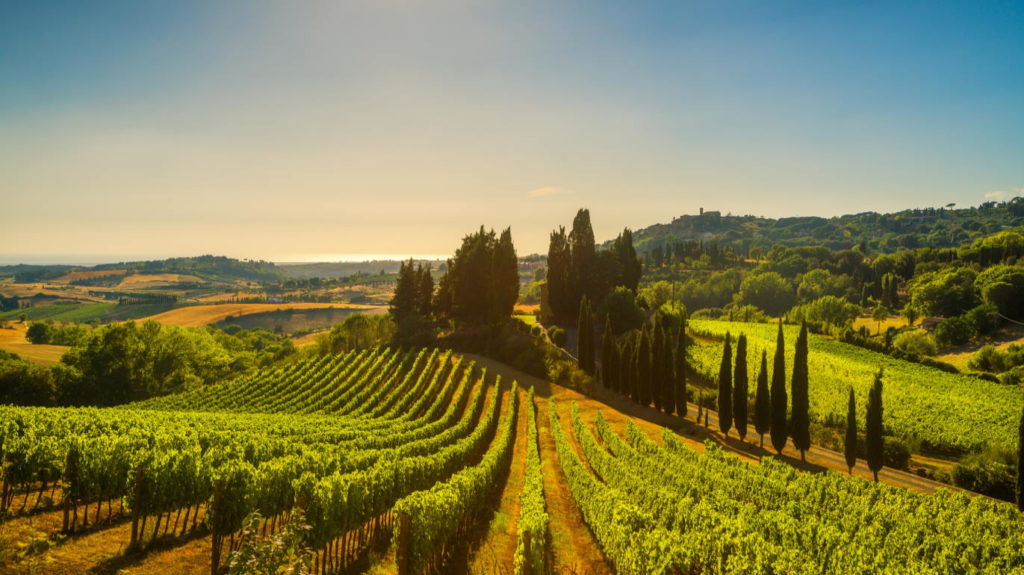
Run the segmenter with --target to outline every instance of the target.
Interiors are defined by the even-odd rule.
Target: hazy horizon
[[[615,2],[478,4],[457,1],[277,4],[272,2],[88,3],[22,3],[6,7],[0,30],[0,195],[5,215],[0,230],[0,259],[64,257],[111,260],[122,254],[177,255],[213,253],[278,261],[304,254],[451,254],[463,236],[482,225],[499,230],[510,226],[519,254],[545,253],[550,230],[570,223],[578,207],[588,207],[598,240],[703,209],[775,217],[880,212],[1008,199],[1024,189],[1024,6],[992,3],[761,3],[749,1],[624,4]]]

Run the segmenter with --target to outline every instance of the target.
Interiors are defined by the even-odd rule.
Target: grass
[[[532,314],[526,315],[514,315],[513,317],[522,321],[528,325],[534,325],[537,321],[536,316]]]
[[[49,305],[45,305],[0,313],[0,320],[18,320],[23,313],[29,321],[42,321],[46,320],[85,323],[96,321],[102,323],[138,319],[170,309],[172,304],[153,304],[121,305],[114,303],[57,303]]]
[[[812,418],[828,425],[840,427],[845,420],[848,390],[852,387],[856,393],[859,411],[865,403],[868,391],[879,368],[884,368],[884,393],[885,425],[887,433],[902,437],[913,445],[919,441],[928,447],[945,452],[960,453],[989,445],[1014,449],[1021,408],[1024,403],[1024,388],[1007,386],[960,374],[949,373],[822,337],[811,335],[809,340],[810,406]],[[720,337],[728,330],[735,336],[745,332],[749,341],[748,353],[749,373],[753,383],[759,368],[761,350],[767,350],[770,367],[775,346],[776,325],[693,320],[689,325],[694,331]],[[692,348],[694,369],[710,381],[716,380],[723,346],[717,342],[711,345],[699,345]],[[785,326],[787,384],[793,364],[793,349],[799,326]]]
[[[359,313],[379,314],[385,312],[384,308],[328,308],[326,309],[304,309],[263,312],[244,315],[219,322],[217,326],[236,325],[244,329],[263,329],[269,331],[278,331],[282,333],[292,333],[313,330],[323,330],[343,321],[349,316]]]

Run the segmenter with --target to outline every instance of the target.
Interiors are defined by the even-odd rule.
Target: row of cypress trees
[[[883,373],[881,369],[875,376],[873,384],[869,393],[866,411],[865,439],[866,449],[866,461],[874,476],[874,480],[878,482],[878,473],[884,466],[884,451],[882,390],[883,386],[882,379]],[[855,395],[851,386],[849,393],[846,434],[845,438],[844,453],[849,472],[852,474],[852,469],[856,463],[858,438]]]
[[[603,385],[609,389],[628,396],[640,405],[653,406],[664,413],[686,416],[687,410],[685,328],[674,331],[657,317],[654,322],[647,323],[640,329],[625,334],[617,341],[613,332],[610,319],[606,319],[601,345],[601,380]]]
[[[787,422],[789,400],[785,383],[785,345],[783,329],[780,321],[776,344],[770,389],[768,383],[766,351],[762,351],[755,395],[754,416],[754,428],[761,436],[760,443],[763,448],[764,434],[770,434],[772,445],[780,455],[791,437],[803,460],[810,446],[809,413],[808,338],[806,322],[803,324],[795,345],[794,364],[790,389],[792,393],[792,410]],[[718,417],[720,429],[726,437],[734,426],[741,440],[745,440],[748,424],[748,391],[747,342],[746,335],[742,334],[737,338],[735,362],[732,356],[731,334],[727,333],[718,378]]]

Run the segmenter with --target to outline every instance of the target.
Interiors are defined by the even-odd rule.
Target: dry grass
[[[0,349],[17,354],[23,359],[42,365],[52,365],[58,363],[63,355],[70,347],[64,346],[41,344],[32,344],[25,339],[28,324],[19,323],[8,321],[6,328],[0,327]]]
[[[203,326],[220,322],[231,316],[237,317],[251,314],[292,309],[374,309],[374,307],[333,303],[276,303],[256,304],[229,303],[219,304],[181,307],[145,318],[139,321],[153,320],[165,325],[186,326]]]
[[[71,272],[53,280],[54,283],[68,283],[75,281],[86,279],[92,279],[111,276],[125,275],[128,270],[120,269],[115,270],[81,271],[77,271]]]
[[[876,321],[869,315],[856,318],[853,323],[853,328],[858,331],[862,326],[866,326],[871,335],[875,335],[879,333],[884,333],[890,327],[900,329],[907,326],[908,322],[906,317],[899,315],[893,315],[884,320],[880,323]]]

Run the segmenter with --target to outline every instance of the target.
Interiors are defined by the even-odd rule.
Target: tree
[[[578,301],[585,295],[593,296],[591,281],[592,266],[595,256],[595,240],[588,209],[582,208],[576,214],[568,238],[571,255],[570,290],[574,302]]]
[[[747,428],[748,369],[746,356],[747,352],[747,340],[745,334],[740,334],[737,341],[735,367],[733,382],[733,420],[741,441],[745,439]]]
[[[636,379],[638,402],[645,407],[651,404],[651,378],[652,374],[651,355],[651,339],[646,328],[640,331],[638,340],[635,346],[635,358],[634,360]]]
[[[877,334],[881,335],[881,322],[885,321],[891,314],[891,312],[884,304],[879,304],[874,307],[872,314],[872,318],[877,324]]]
[[[785,382],[785,353],[783,327],[780,320],[773,366],[771,389],[771,405],[772,409],[771,428],[771,437],[773,446],[780,455],[785,447],[788,438],[787,415],[788,400]]]
[[[1017,478],[1016,493],[1018,509],[1024,512],[1024,409],[1022,413],[1021,421],[1019,425],[1018,452]]]
[[[637,291],[642,271],[642,266],[634,247],[633,242],[632,233],[629,228],[625,228],[621,234],[615,239],[612,249],[616,256],[621,268],[621,284],[634,292]]]
[[[883,410],[882,395],[883,385],[882,381],[883,373],[881,369],[876,375],[871,389],[869,393],[866,415],[866,457],[868,466],[874,474],[874,480],[878,482],[878,473],[884,466]]]
[[[560,226],[558,230],[551,233],[547,262],[547,276],[548,298],[552,313],[555,317],[564,318],[570,317],[574,310],[570,289],[572,257],[564,226]]]
[[[686,359],[686,346],[685,321],[677,333],[675,345],[676,347],[673,355],[675,380],[676,384],[675,403],[676,413],[681,417],[686,417],[688,410],[688,402],[687,391],[686,372],[688,365]]]
[[[589,300],[585,295],[580,302],[580,309],[578,314],[577,331],[577,359],[582,370],[589,375],[593,376],[595,374],[594,337],[594,331],[592,321],[592,312],[590,306]]]
[[[671,333],[670,328],[661,323],[658,329],[663,331],[663,341],[662,356],[660,361],[662,382],[662,407],[664,412],[670,415],[674,413],[677,401],[676,396],[677,388],[676,384],[675,363],[675,345]]]
[[[761,362],[757,379],[757,387],[755,399],[755,429],[760,435],[760,446],[763,447],[764,435],[770,431],[772,418],[771,403],[768,382],[768,378],[766,354],[766,350],[762,350]]]
[[[471,324],[483,324],[500,322],[511,315],[515,302],[511,295],[513,291],[518,294],[518,267],[510,232],[507,228],[499,239],[493,230],[486,232],[482,225],[479,231],[465,236],[461,246],[450,263],[442,282],[450,293],[451,303],[451,317],[455,320]]]
[[[852,386],[849,391],[848,409],[846,427],[846,433],[844,447],[844,451],[845,459],[848,467],[848,471],[852,476],[852,470],[856,463],[857,445],[857,427],[855,397]]]
[[[491,312],[492,317],[498,319],[506,318],[511,315],[519,296],[519,283],[518,258],[512,240],[510,228],[505,228],[502,232],[493,248],[492,265],[492,288],[493,292],[491,297],[493,308]],[[426,272],[429,277],[429,267]]]
[[[401,262],[394,294],[389,303],[389,313],[396,324],[413,313],[418,313],[418,296],[420,287],[414,263],[412,259],[407,262]]]
[[[780,316],[791,308],[795,300],[795,293],[789,282],[776,272],[763,272],[765,273],[751,274],[742,280],[740,289],[735,298],[738,305],[752,305],[773,316]]]
[[[728,331],[725,340],[719,375],[718,398],[718,416],[720,429],[726,437],[732,425],[732,364],[731,337]]]
[[[792,429],[791,433],[794,445],[801,453],[801,459],[805,461],[805,453],[810,447],[808,380],[809,380],[808,365],[808,337],[807,324],[803,323],[796,342],[791,384],[790,388],[792,395]]]
[[[658,321],[651,327],[652,341],[652,363],[651,396],[655,409],[662,410],[665,385],[664,361],[665,347],[665,342],[664,331]]]
[[[635,345],[633,337],[626,337],[621,346],[619,351],[620,383],[622,387],[621,392],[630,397],[634,402],[639,402],[639,397],[636,374],[635,353]]]
[[[621,334],[627,331],[641,327],[645,319],[644,313],[637,303],[635,294],[627,288],[619,286],[614,289],[602,301],[598,308],[598,313],[609,318],[612,323],[612,329],[615,334]]]
[[[611,322],[609,318],[606,318],[605,325],[601,340],[601,382],[607,388],[614,391],[621,391],[616,382],[618,371],[615,364],[617,349],[617,345],[611,327]]]

